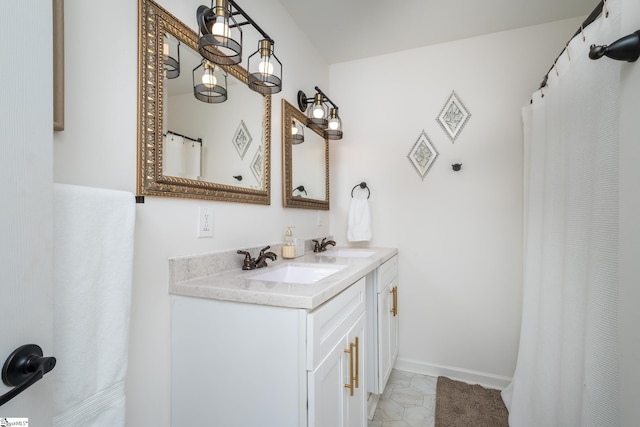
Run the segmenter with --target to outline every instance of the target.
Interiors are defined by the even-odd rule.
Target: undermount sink
[[[342,265],[333,265],[329,266],[321,265],[310,265],[286,264],[286,265],[275,267],[266,271],[249,276],[248,278],[252,280],[258,280],[299,284],[312,284],[328,277],[346,267]]]
[[[324,252],[316,253],[316,255],[338,257],[364,258],[374,255],[377,252],[373,251],[360,250],[344,249],[339,249],[335,250],[331,250]]]

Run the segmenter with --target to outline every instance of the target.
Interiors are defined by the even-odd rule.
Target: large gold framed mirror
[[[137,195],[162,196],[205,199],[270,205],[270,149],[271,127],[271,96],[260,94],[249,89],[246,70],[238,65],[221,67],[227,74],[227,101],[220,103],[207,103],[194,98],[194,69],[202,64],[202,59],[197,50],[197,33],[152,0],[139,0],[138,93],[138,152]],[[176,60],[172,65],[168,60],[169,55]],[[179,71],[175,72],[175,62],[179,63]]]
[[[306,116],[296,108],[283,99],[282,104],[282,141],[283,163],[283,207],[290,207],[323,210],[330,210],[329,193],[329,142],[319,130],[306,126],[307,120]]]

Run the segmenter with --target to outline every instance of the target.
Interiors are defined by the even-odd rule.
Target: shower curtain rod
[[[170,134],[181,137],[188,140],[199,143],[202,145],[202,139],[200,138],[195,139],[178,133],[171,131],[167,131],[167,134]],[[162,135],[166,137],[168,135]]]
[[[543,80],[540,85],[539,89],[546,87],[549,74],[554,68],[557,61],[562,55],[565,51],[568,45],[577,35],[581,34],[584,29],[585,28],[595,21],[597,17],[601,14],[604,6],[607,0],[601,0],[599,3],[591,13],[585,20],[575,33],[567,43],[558,56],[557,56],[549,70],[545,75]]]

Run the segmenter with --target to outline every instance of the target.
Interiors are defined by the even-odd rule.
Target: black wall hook
[[[635,32],[617,40],[610,45],[591,45],[589,54],[589,58],[595,60],[599,59],[603,56],[606,56],[612,59],[630,62],[635,62],[640,56],[640,30]]]
[[[460,163],[454,163],[456,164],[452,164],[452,167],[453,171],[460,171],[462,166],[462,164]]]

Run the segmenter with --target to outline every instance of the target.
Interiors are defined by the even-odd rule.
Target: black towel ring
[[[368,193],[367,199],[369,199],[371,194],[370,191],[370,190],[367,185],[366,182],[361,182],[361,183],[354,186],[351,191],[351,196],[353,199],[354,190],[358,187],[360,187],[362,189],[367,189]]]

